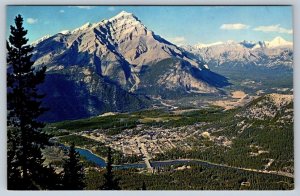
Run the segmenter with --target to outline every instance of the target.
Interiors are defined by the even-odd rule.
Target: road
[[[238,167],[225,165],[221,164],[214,163],[207,161],[205,161],[197,159],[175,159],[177,160],[173,160],[157,161],[160,162],[167,162],[179,160],[192,161],[197,161],[208,164],[209,165],[221,167],[237,169],[237,170],[250,171],[260,173],[268,174],[272,174],[277,175],[284,176],[292,178],[294,178],[294,175],[292,173],[277,171],[272,171],[262,170],[247,168]]]
[[[135,137],[136,141],[137,141],[138,147],[143,155],[144,156],[143,160],[144,160],[146,165],[149,172],[153,173],[153,169],[150,163],[150,160],[151,158],[148,152],[147,151],[145,146],[143,142],[142,144],[140,141],[140,138],[139,137]]]

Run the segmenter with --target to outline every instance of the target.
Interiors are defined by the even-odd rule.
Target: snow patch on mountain
[[[89,30],[88,29],[93,25],[89,22],[86,23],[80,27],[73,30],[71,33],[75,33],[79,31]]]
[[[219,45],[223,44],[225,42],[214,42],[216,43],[205,44],[203,43],[199,43],[194,46],[194,47],[199,49],[203,48],[207,48],[212,46]]]
[[[64,30],[58,33],[60,33],[66,35],[71,33],[71,31],[69,30]]]
[[[48,34],[42,37],[37,40],[33,41],[31,44],[32,46],[36,46],[38,44],[51,37],[52,36]]]

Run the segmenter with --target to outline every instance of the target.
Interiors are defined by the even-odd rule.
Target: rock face
[[[220,42],[209,44],[198,44],[194,46],[185,46],[184,49],[199,56],[210,66],[218,67],[227,66],[232,67],[236,66],[240,68],[247,66],[253,66],[273,68],[284,67],[292,70],[293,64],[293,43],[287,41],[280,37],[276,37],[271,41],[265,41],[253,42],[249,41],[235,42],[234,41]]]
[[[47,79],[43,89],[48,93],[48,103],[53,104],[53,99],[57,101],[57,109],[53,111],[53,117],[64,110],[66,114],[70,110],[75,112],[64,115],[72,118],[78,118],[75,108],[82,106],[80,114],[84,116],[97,115],[102,112],[113,111],[126,111],[146,107],[145,100],[141,95],[159,95],[163,97],[168,97],[192,92],[199,93],[219,93],[218,88],[228,85],[226,78],[209,70],[198,57],[182,49],[162,38],[146,28],[137,17],[132,14],[123,11],[109,20],[103,20],[94,24],[88,23],[72,31],[64,31],[49,37],[45,37],[34,43],[35,49],[33,58],[36,67],[47,65]],[[65,101],[71,101],[70,106],[64,105]],[[72,94],[74,102],[68,98]],[[82,100],[75,100],[82,96]],[[63,104],[65,108],[58,108]],[[68,90],[63,84],[68,85]],[[60,118],[50,120],[62,120]]]
[[[293,95],[281,94],[271,93],[273,94],[268,94],[261,97],[257,99],[252,102],[244,109],[243,113],[238,114],[237,116],[252,119],[264,120],[269,119],[276,119],[277,117],[277,121],[288,122],[293,122]]]

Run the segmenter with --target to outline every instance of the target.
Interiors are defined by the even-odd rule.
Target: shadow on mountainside
[[[215,87],[220,88],[225,87],[231,85],[231,84],[228,80],[228,78],[224,76],[209,70],[205,69],[200,70],[198,69],[193,67],[191,69],[193,76],[200,80],[204,81],[209,84]]]

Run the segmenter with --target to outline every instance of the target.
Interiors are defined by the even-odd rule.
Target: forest
[[[114,172],[117,178],[119,178],[120,187],[124,190],[142,190],[143,182],[148,190],[258,190],[292,190],[294,187],[294,183],[293,178],[286,177],[269,174],[262,174],[248,171],[244,171],[232,169],[216,168],[218,167],[211,168],[203,166],[191,165],[191,169],[179,170],[175,169],[181,165],[174,165],[174,166],[162,169],[153,174],[141,173],[136,169],[122,170],[115,170]],[[90,169],[86,176],[87,189],[92,190],[97,189],[97,185],[103,183],[103,176],[101,175],[104,171],[98,171],[94,169]]]

